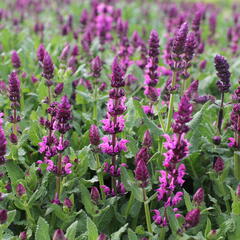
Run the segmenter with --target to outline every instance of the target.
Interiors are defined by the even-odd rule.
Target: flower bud
[[[62,92],[64,87],[64,83],[58,83],[55,88],[54,91],[56,95],[60,95]]]
[[[197,207],[196,209],[194,209],[187,213],[187,215],[185,217],[185,226],[186,228],[190,228],[194,227],[199,223],[200,217],[200,211]]]
[[[69,208],[72,208],[73,205],[71,200],[69,198],[65,198],[64,203],[63,202],[64,206],[65,206]]]
[[[16,190],[16,192],[19,197],[23,196],[26,192],[26,189],[25,188],[22,184],[18,184]]]
[[[214,136],[212,139],[212,140],[215,145],[219,145],[221,142],[221,136]]]
[[[105,234],[101,233],[98,237],[98,239],[96,240],[107,240],[107,236]]]
[[[10,138],[9,136],[11,143],[15,144],[19,141],[18,140],[17,136],[13,133],[11,133]]]
[[[0,224],[4,224],[7,220],[8,216],[7,214],[7,210],[3,209],[4,210],[0,210]]]
[[[193,201],[198,205],[200,205],[204,200],[204,189],[203,188],[199,188],[196,192],[193,197]]]
[[[99,198],[100,200],[100,195],[98,189],[96,187],[92,187],[91,190],[91,198],[94,202],[98,202]]]
[[[214,170],[218,173],[222,171],[223,171],[224,167],[224,162],[222,158],[220,157],[215,157],[213,167]]]
[[[152,144],[152,138],[149,130],[148,130],[144,133],[143,142],[143,146],[148,147],[150,147]]]
[[[17,69],[21,67],[21,63],[18,53],[15,51],[13,51],[11,58],[12,63],[13,67]]]
[[[52,240],[67,240],[67,239],[64,234],[63,230],[59,229],[57,229],[54,234]]]
[[[98,146],[100,142],[100,137],[98,127],[95,125],[91,125],[89,132],[89,136],[90,142],[92,145]]]
[[[27,232],[23,231],[25,232],[21,232],[19,236],[20,240],[27,240]]]

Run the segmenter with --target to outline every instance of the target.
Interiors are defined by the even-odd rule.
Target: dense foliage
[[[0,239],[73,240],[124,240],[162,240],[166,239],[189,240],[240,239],[240,85],[240,61],[239,57],[240,41],[240,4],[199,3],[166,1],[68,0],[2,0],[0,4],[0,222]]]

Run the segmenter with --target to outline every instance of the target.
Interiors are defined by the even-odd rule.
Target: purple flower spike
[[[123,72],[119,64],[118,59],[119,58],[115,57],[112,65],[112,73],[111,86],[117,88],[123,87],[125,86],[125,82],[123,78],[124,73]]]
[[[91,67],[93,75],[93,77],[98,78],[100,77],[102,68],[102,62],[99,56],[96,56],[92,61]]]
[[[47,79],[47,80],[51,80],[54,76],[53,73],[54,75],[54,66],[51,58],[48,52],[45,52],[43,62],[43,74],[42,72],[43,77]]]
[[[13,51],[11,58],[12,64],[15,69],[17,69],[21,67],[21,63],[18,53],[15,51]]]
[[[188,32],[188,24],[186,22],[181,25],[181,26],[178,30],[173,40],[172,47],[172,52],[176,54],[177,55],[181,55],[184,51],[185,44]]]
[[[54,91],[56,95],[60,95],[62,92],[64,87],[64,83],[58,83],[55,88]]]
[[[10,101],[14,103],[18,103],[20,100],[20,82],[19,80],[16,72],[12,72],[9,76],[9,97]]]
[[[138,161],[136,168],[134,172],[135,172],[135,178],[142,183],[139,185],[144,188],[147,186],[149,177],[149,173],[145,162],[143,160],[139,160],[141,161]]]
[[[25,232],[21,232],[19,236],[20,240],[27,240],[27,232],[23,231]]]
[[[218,173],[222,172],[224,169],[224,162],[222,158],[220,157],[216,157],[215,161],[214,159],[213,169]]]
[[[229,65],[225,58],[224,57],[220,55],[216,55],[215,60],[214,58],[215,63],[215,67],[217,72],[217,75],[219,79],[217,82],[217,86],[220,92],[225,93],[223,92],[228,92],[231,85],[230,82],[231,73],[229,71]]]
[[[236,192],[237,197],[240,199],[240,184],[238,184]]]
[[[197,209],[194,209],[187,213],[187,215],[185,217],[185,226],[186,228],[190,228],[194,227],[199,223],[200,219],[200,211],[197,207]]]
[[[6,153],[7,147],[6,149],[7,142],[4,131],[2,127],[2,121],[1,117],[4,115],[2,113],[0,119],[1,119],[0,124],[0,165],[4,164],[6,160],[5,161],[5,156],[4,156]]]
[[[44,58],[46,50],[45,49],[45,48],[43,44],[40,44],[37,50],[37,57],[39,62],[42,63],[43,63]]]
[[[159,50],[160,44],[159,46],[159,41],[158,32],[156,30],[152,30],[150,35],[149,42],[149,56],[155,58],[153,57],[158,57],[159,53],[160,53]]]
[[[187,62],[191,61],[193,57],[195,49],[197,45],[196,44],[195,34],[192,32],[190,32],[187,36],[185,44],[184,54],[185,52],[184,58]]]
[[[89,130],[89,135],[90,143],[93,145],[98,146],[100,142],[100,136],[98,128],[96,125],[91,125],[90,129]]]
[[[152,143],[152,138],[149,130],[148,130],[144,133],[143,142],[143,146],[147,147],[151,147]]]

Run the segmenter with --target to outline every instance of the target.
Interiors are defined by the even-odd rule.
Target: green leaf
[[[191,211],[193,208],[192,202],[191,201],[190,196],[184,189],[184,198],[185,204],[187,208],[188,211]]]
[[[154,135],[158,135],[159,136],[163,134],[163,131],[153,122],[155,121],[150,120],[144,112],[141,105],[138,100],[133,100],[134,105],[139,116],[139,117],[143,118],[144,123],[148,128]]]
[[[94,222],[89,218],[87,220],[88,239],[89,240],[96,240],[98,237],[98,230]]]
[[[13,211],[8,211],[7,216],[8,214],[7,222],[6,222],[4,227],[6,227],[6,228],[14,221],[16,214],[16,210],[11,210]]]
[[[125,167],[121,167],[121,179],[127,191],[129,191],[133,192],[135,199],[136,199],[141,202],[143,202],[143,194],[142,190],[138,185],[136,181],[133,177],[129,175],[127,169]]]
[[[172,209],[169,206],[167,209],[167,214],[170,226],[171,229],[174,234],[177,233],[180,228],[179,224]]]
[[[50,240],[49,233],[49,225],[46,221],[46,220],[41,217],[39,217],[37,224],[35,236],[35,240]]]
[[[6,167],[8,175],[11,180],[11,182],[14,186],[15,185],[17,184],[17,180],[19,179],[23,179],[24,177],[24,175],[22,169],[18,166],[16,162],[11,160],[8,160],[6,163]]]
[[[75,240],[76,233],[78,224],[78,221],[76,221],[72,223],[68,228],[66,232],[66,238],[69,240]]]
[[[116,232],[111,235],[111,240],[117,240],[121,239],[122,232],[123,234],[126,230],[128,225],[128,223],[127,223]]]
[[[206,225],[204,235],[206,239],[208,234],[211,230],[212,228],[212,226],[211,222],[209,218],[207,218],[207,224]]]
[[[91,215],[93,215],[95,212],[95,208],[96,208],[94,204],[93,204],[91,199],[90,194],[87,188],[81,183],[80,186],[80,190],[82,202],[84,206],[87,213]]]
[[[131,240],[138,240],[136,233],[134,232],[129,228],[128,231],[128,239]]]

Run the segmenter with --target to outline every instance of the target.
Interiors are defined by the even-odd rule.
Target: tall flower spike
[[[216,55],[214,60],[215,62],[215,66],[217,73],[217,75],[219,79],[217,82],[217,86],[220,92],[228,92],[231,85],[230,82],[231,73],[229,71],[229,65],[227,61],[224,57],[220,55]]]
[[[102,68],[102,62],[99,56],[97,56],[92,60],[91,67],[93,75],[93,77],[98,78],[100,77],[100,75]]]
[[[12,72],[9,77],[9,98],[11,102],[15,102],[16,103],[20,101],[20,82],[19,80],[16,72]]]
[[[39,62],[42,63],[43,63],[44,58],[46,50],[45,49],[45,48],[43,44],[40,44],[37,50],[37,57]]]
[[[195,34],[192,32],[190,32],[187,36],[184,48],[184,54],[185,52],[184,58],[187,62],[191,61],[193,57],[195,48],[196,48],[196,43]]]
[[[125,82],[123,78],[124,73],[123,72],[119,64],[118,59],[119,58],[115,57],[112,65],[112,73],[111,86],[117,88],[123,87],[125,86]]]
[[[159,50],[160,44],[159,46],[159,41],[158,32],[156,30],[152,30],[150,35],[149,42],[149,56],[152,57],[158,57],[159,53],[160,53]]]
[[[52,79],[54,75],[53,76],[54,72],[54,66],[51,58],[48,52],[45,52],[43,62],[43,74],[42,72],[43,77],[47,79],[47,80],[51,80]]]
[[[6,149],[7,143],[4,131],[2,127],[2,121],[3,123],[2,116],[3,118],[3,113],[0,113],[0,165],[4,164],[6,160],[5,159]]]
[[[91,144],[97,146],[99,145],[100,141],[100,136],[98,128],[96,125],[91,125],[91,126],[89,130],[89,139]]]
[[[185,23],[183,23],[176,33],[174,39],[173,38],[172,48],[172,52],[176,54],[176,55],[180,55],[184,52],[184,48],[186,39],[188,32],[188,25],[185,21]]]
[[[143,160],[139,160],[141,161],[138,161],[136,168],[134,172],[135,172],[135,176],[136,180],[141,181],[140,186],[144,188],[147,186],[149,177],[149,173],[145,162]]]
[[[196,209],[194,209],[187,213],[187,215],[185,217],[185,226],[186,228],[190,228],[194,227],[199,223],[200,217],[200,211],[197,207]]]
[[[15,69],[17,69],[21,67],[21,63],[18,53],[15,51],[13,51],[11,58],[12,64]]]

